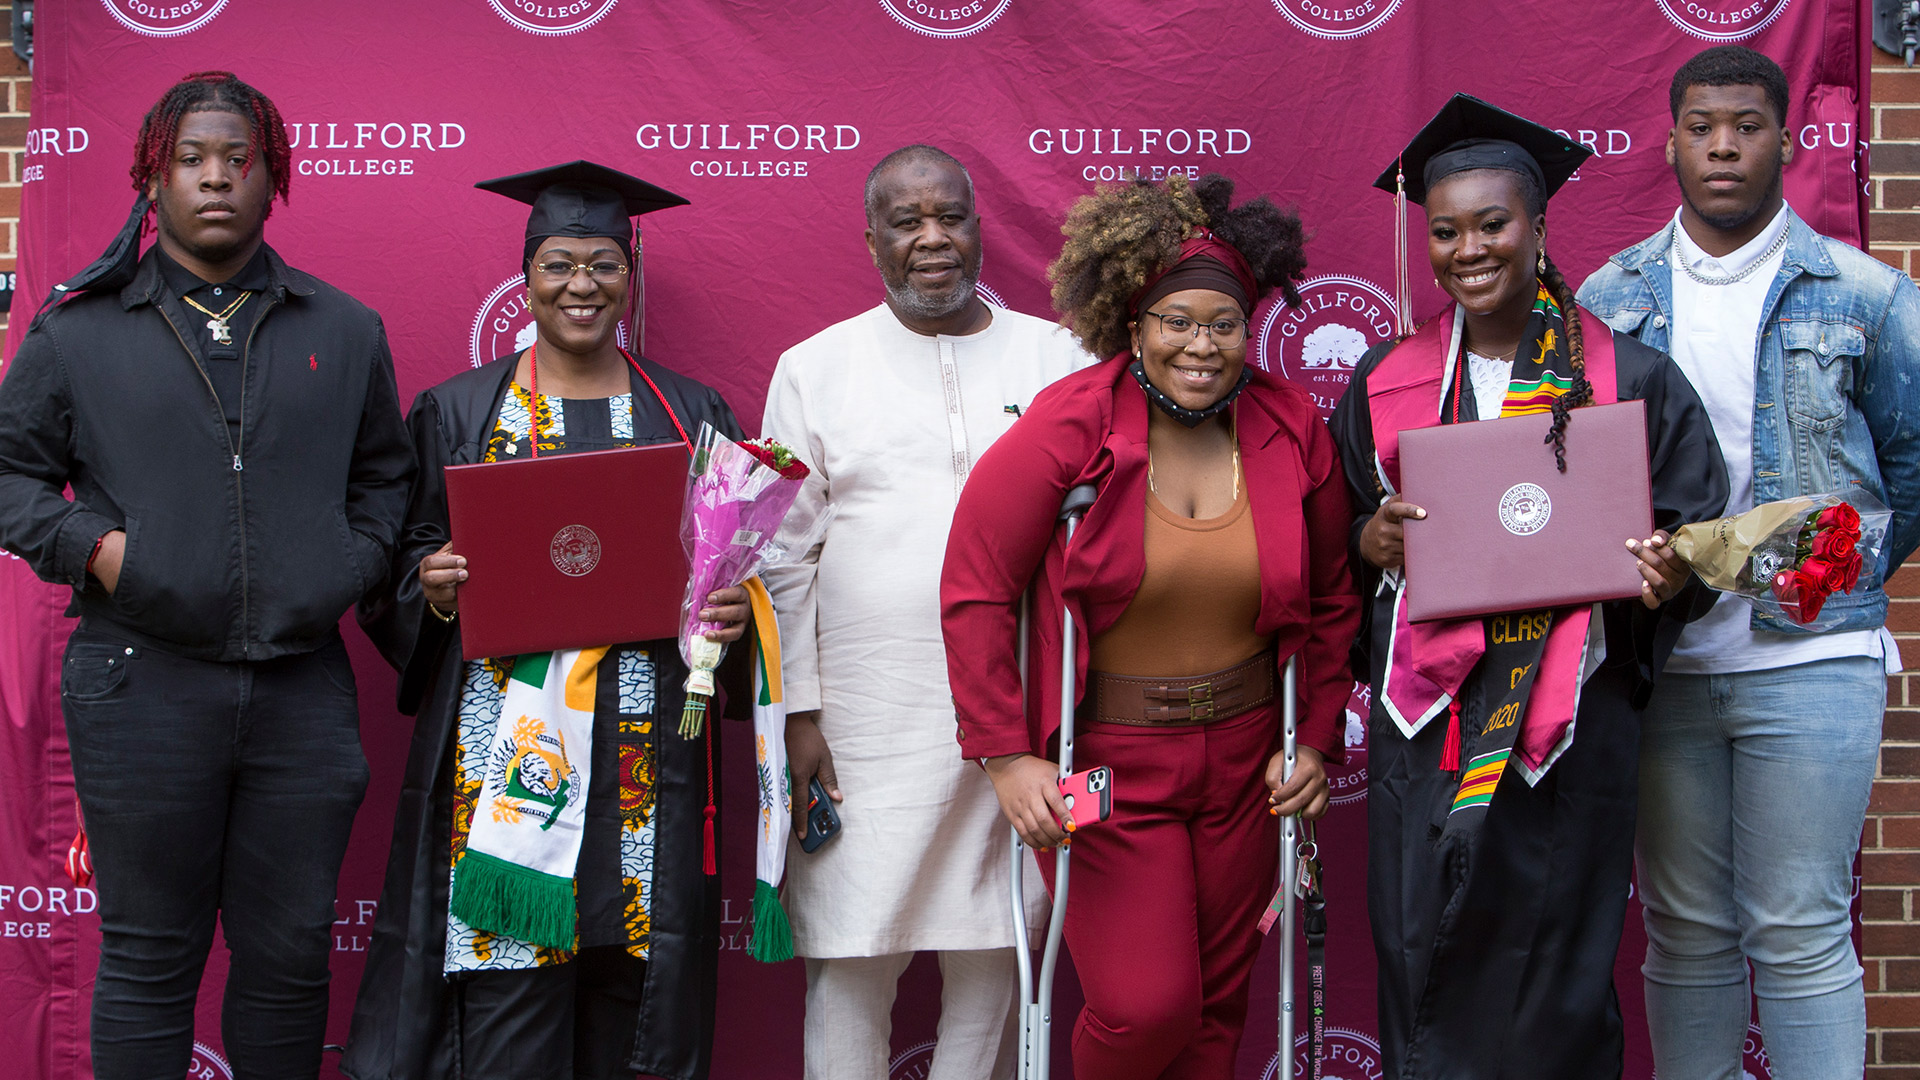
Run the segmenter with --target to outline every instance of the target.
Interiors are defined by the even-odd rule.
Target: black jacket
[[[398,707],[418,715],[396,813],[388,866],[341,1071],[355,1080],[435,1080],[454,1075],[459,1052],[448,1017],[455,1011],[444,966],[452,827],[452,759],[463,677],[459,623],[444,623],[428,612],[417,572],[420,561],[449,541],[444,467],[482,461],[518,358],[513,354],[457,375],[419,395],[407,417],[420,462],[389,588],[360,611],[361,626],[399,672]],[[637,1039],[628,1065],[642,1074],[678,1080],[705,1080],[710,1064],[718,969],[720,882],[702,871],[702,825],[708,775],[704,745],[673,733],[683,702],[684,668],[674,641],[653,642],[658,696],[652,748],[656,771],[656,844],[648,959]],[[742,437],[737,420],[717,391],[643,358],[639,360],[692,438],[704,420],[731,439]],[[680,437],[645,381],[632,375],[636,445],[678,441]],[[730,648],[720,676],[730,702],[751,702],[744,686],[749,648]],[[714,761],[720,760],[720,724],[712,729]]]
[[[167,287],[151,249],[130,284],[117,291],[83,293],[48,313],[26,337],[0,383],[0,546],[22,557],[42,579],[75,587],[68,613],[82,615],[130,640],[179,655],[216,661],[255,660],[310,651],[331,639],[343,613],[384,586],[415,465],[382,323],[373,310],[268,253],[269,288],[252,302],[266,305],[242,350],[241,434],[235,444],[201,357],[189,343],[190,312]],[[126,555],[112,596],[84,568],[98,538],[116,528],[126,530]]]

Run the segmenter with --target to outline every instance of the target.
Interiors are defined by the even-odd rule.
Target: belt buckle
[[[1190,721],[1205,722],[1213,719],[1215,707],[1212,695],[1211,681],[1203,681],[1187,687],[1187,700]]]

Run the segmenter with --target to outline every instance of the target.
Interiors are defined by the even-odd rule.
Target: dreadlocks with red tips
[[[263,155],[280,202],[289,201],[290,145],[282,117],[271,100],[230,72],[208,71],[189,74],[169,89],[144,117],[130,172],[135,189],[144,193],[156,177],[164,185],[167,181],[181,118],[191,112],[225,111],[246,119],[250,125],[249,156],[241,175],[245,176]]]

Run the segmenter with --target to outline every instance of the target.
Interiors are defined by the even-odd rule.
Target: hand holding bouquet
[[[1821,620],[1824,604],[1834,592],[1852,593],[1867,558],[1878,558],[1892,513],[1867,492],[1857,489],[1844,492],[1796,497],[1763,504],[1740,515],[1684,526],[1675,533],[1671,546],[1710,587],[1739,595],[1762,611],[1819,631],[1839,619]]]
[[[767,566],[784,564],[804,554],[824,530],[833,513],[827,506],[786,546],[774,540],[799,494],[809,468],[786,447],[765,439],[734,443],[704,423],[695,444],[681,523],[681,535],[689,566],[689,580],[682,607],[681,654],[690,669],[685,706],[678,730],[686,739],[699,736],[715,685],[714,675],[725,648],[704,636],[721,625],[697,619],[697,613],[711,591],[740,585]]]

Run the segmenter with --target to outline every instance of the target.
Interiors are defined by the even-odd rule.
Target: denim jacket
[[[1789,234],[1782,262],[1769,290],[1758,334],[1752,446],[1755,503],[1861,486],[1894,510],[1879,567],[1867,566],[1854,593],[1833,596],[1825,606],[1844,615],[1833,631],[1871,629],[1882,625],[1888,608],[1882,582],[1920,544],[1920,295],[1911,279],[1852,246],[1821,236],[1789,209]],[[1670,228],[1614,256],[1580,287],[1579,302],[1618,330],[1662,351],[1669,350],[1672,316]],[[1786,634],[1810,631],[1754,610],[1752,627]]]

